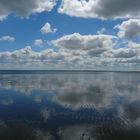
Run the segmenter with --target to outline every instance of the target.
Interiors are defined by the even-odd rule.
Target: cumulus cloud
[[[27,68],[35,69],[39,68],[40,69],[57,69],[53,67],[55,66],[59,69],[62,65],[59,66],[59,62],[60,64],[63,59],[65,54],[64,54],[60,52],[56,52],[51,49],[47,49],[39,52],[33,51],[30,46],[27,46],[27,47],[17,50],[14,51],[0,52],[0,62],[2,67],[0,68],[5,68],[5,69],[9,67],[10,68],[12,68],[17,69],[15,68],[22,69],[29,69]]]
[[[15,41],[15,38],[11,36],[7,35],[8,36],[4,36],[0,37],[0,41],[6,41],[11,42]]]
[[[25,1],[21,0],[0,0],[0,20],[3,20],[4,19],[9,15],[13,13],[21,17],[27,17],[32,14],[40,13],[46,11],[51,11],[56,4],[56,1],[58,0],[30,0],[26,1],[26,0]]]
[[[63,13],[71,16],[87,18],[99,18],[103,19],[114,18],[136,18],[140,17],[140,4],[139,0],[132,0],[134,1],[128,0],[62,0],[60,7],[58,8],[58,12],[61,13]],[[13,13],[18,16],[23,17],[28,17],[32,14],[40,13],[46,11],[51,11],[56,4],[58,0],[27,0],[29,1],[16,0],[12,1],[8,0],[0,0],[0,20],[2,20],[6,18],[9,15]]]
[[[75,34],[67,35],[66,35],[58,39],[51,42],[55,47],[57,47],[62,50],[70,54],[71,52],[72,58],[70,55],[69,61],[76,61],[82,63],[90,63],[94,61],[96,63],[100,63],[99,59],[98,62],[96,60],[96,58],[93,60],[89,60],[92,56],[92,58],[97,57],[100,57],[101,55],[102,54],[108,50],[112,49],[114,45],[113,39],[117,38],[115,36],[107,35],[99,34],[101,35],[82,35],[78,33],[73,33]]]
[[[108,57],[117,58],[125,58],[123,59],[135,57],[137,54],[138,53],[137,50],[129,48],[119,48],[117,49],[112,49],[112,50],[108,52],[107,51],[108,55],[111,55]]]
[[[95,69],[93,70],[113,69],[117,67],[117,69],[123,68],[123,70],[125,66],[130,68],[135,69],[140,62],[140,43],[136,43],[132,41],[128,41],[124,44],[123,48],[115,47],[120,43],[119,39],[115,36],[103,34],[93,35],[82,35],[78,33],[74,33],[69,35],[65,35],[55,40],[52,40],[50,44],[58,48],[56,49],[46,49],[39,52],[37,51],[33,51],[30,46],[17,50],[10,52],[0,52],[0,62],[2,67],[0,68],[3,69],[8,67],[10,68],[14,66],[15,69],[38,69],[36,68],[43,69]],[[36,45],[40,45],[40,39],[38,43],[38,40]]]
[[[132,42],[134,41],[130,41],[126,43],[128,44],[128,46],[127,44],[128,48],[135,49],[137,52],[140,48],[140,43]]]
[[[120,38],[126,38],[131,39],[135,37],[139,37],[140,35],[140,19],[130,19],[128,20],[127,20],[116,26],[115,25],[115,29],[118,29],[119,30],[118,35]]]
[[[113,45],[112,39],[116,37],[109,35],[82,35],[78,33],[73,33],[75,34],[67,35],[66,35],[56,40],[52,41],[52,44],[57,47],[60,48],[71,50],[89,50],[94,49],[96,51],[100,50],[101,52],[106,50],[107,49],[112,47]]]
[[[55,28],[53,29],[50,24],[51,23],[46,22],[48,23],[44,23],[46,24],[41,28],[41,32],[44,34],[53,33],[57,31],[57,29]]]
[[[0,55],[1,60],[4,59],[8,59],[6,60],[10,59],[8,60],[12,59],[10,60],[15,59],[24,59],[22,60],[29,58],[27,59],[31,58],[35,58],[37,55],[37,51],[35,54],[34,50],[33,52],[30,46],[27,46],[27,47],[17,50],[16,50],[12,52],[1,52]]]
[[[92,18],[100,18],[104,19],[113,18],[129,18],[140,17],[140,1],[138,0],[102,0],[62,0],[62,3],[58,10],[59,13],[63,13],[68,15],[77,17]]]
[[[41,39],[36,39],[34,43],[34,45],[39,47],[43,45],[43,40]]]

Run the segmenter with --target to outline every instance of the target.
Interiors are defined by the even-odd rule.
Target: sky
[[[16,69],[22,70],[26,69],[33,70],[71,70],[75,69],[90,70],[139,70],[140,56],[140,0],[66,0],[0,0],[0,69]]]

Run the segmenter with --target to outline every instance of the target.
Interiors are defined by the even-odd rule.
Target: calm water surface
[[[0,140],[140,140],[140,73],[93,72],[79,73],[59,73],[40,74],[0,74]]]

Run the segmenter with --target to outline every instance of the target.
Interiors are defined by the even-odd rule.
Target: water
[[[140,140],[140,73],[103,72],[58,72],[56,71],[51,73],[47,72],[39,74],[39,72],[34,74],[28,73],[22,74],[23,72],[17,74],[15,73],[8,74],[6,73],[0,74],[0,140]]]

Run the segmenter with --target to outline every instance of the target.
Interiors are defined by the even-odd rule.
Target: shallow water
[[[99,72],[60,73],[54,72],[55,73],[29,74],[0,74],[0,140],[140,140],[140,73]]]

